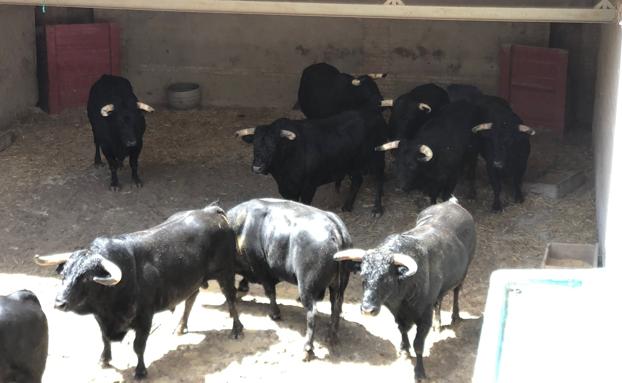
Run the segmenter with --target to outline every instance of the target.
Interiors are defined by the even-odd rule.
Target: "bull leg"
[[[300,202],[301,202],[306,205],[311,205],[314,196],[316,191],[316,187],[308,186],[304,187],[300,196]]]
[[[307,292],[303,284],[299,282],[299,294],[303,305],[306,311],[306,326],[307,324],[303,356],[303,361],[309,361],[315,357],[313,349],[313,345],[315,332],[315,320],[317,312],[316,303],[311,294]]]
[[[345,290],[347,286],[349,278],[349,271],[344,263],[340,263],[338,273],[333,283],[329,286],[329,290],[331,306],[331,329],[329,337],[329,343],[333,345],[338,344],[338,335],[337,335],[339,327]]]
[[[451,324],[453,325],[461,320],[459,313],[459,293],[461,289],[462,285],[460,284],[453,290],[454,294],[453,299],[452,320]]]
[[[383,213],[382,201],[384,181],[384,157],[382,157],[381,165],[378,165],[380,168],[376,170],[376,191],[374,203],[374,206],[372,210],[372,215],[375,217],[380,217]]]
[[[247,279],[246,278],[242,278],[239,283],[238,286],[237,291],[244,293],[247,293],[249,290],[249,283]]]
[[[513,176],[514,196],[515,202],[518,203],[522,203],[524,202],[524,198],[521,187],[522,185],[524,170],[522,171],[516,171]]]
[[[430,307],[423,315],[421,320],[417,324],[417,331],[416,336],[413,343],[413,347],[415,351],[416,356],[415,377],[416,380],[425,379],[426,377],[425,371],[423,363],[423,359],[424,343],[431,326],[432,318],[432,308]]]
[[[466,194],[466,198],[472,200],[476,198],[477,194],[475,184],[475,176],[477,164],[477,153],[474,153],[474,155],[468,155],[465,162],[465,178],[468,184]]]
[[[94,166],[99,167],[104,165],[101,158],[100,150],[100,146],[96,139],[94,138],[95,151],[94,162]]]
[[[137,356],[138,362],[135,371],[134,377],[138,380],[143,379],[147,377],[147,370],[145,366],[144,359],[144,352],[146,347],[146,343],[150,332],[152,321],[153,314],[146,314],[139,322],[137,327],[135,329],[136,336],[133,345],[134,350]]]
[[[110,191],[118,191],[120,187],[119,184],[117,174],[118,162],[113,152],[105,147],[101,147],[103,153],[107,160],[111,176]]]
[[[199,290],[197,290],[185,301],[184,310],[182,317],[176,330],[176,335],[184,335],[187,331],[187,323],[190,312],[195,301],[197,296],[198,296]]]
[[[348,212],[352,211],[354,202],[357,194],[363,182],[363,178],[361,174],[354,174],[350,176],[351,180],[351,184],[349,196],[347,197],[346,201],[342,207],[342,211]]]
[[[438,332],[440,332],[441,328],[441,311],[443,296],[440,296],[438,300],[434,307],[434,319],[432,324],[433,328],[433,331]]]
[[[493,205],[492,206],[492,210],[499,213],[502,209],[502,205],[500,200],[501,184],[501,179],[494,168],[490,165],[491,166],[487,166],[487,171],[490,183],[492,187],[494,195]]]
[[[136,187],[140,188],[143,184],[138,174],[138,158],[140,154],[142,146],[143,145],[139,145],[131,149],[129,155],[129,161],[131,169],[132,175],[132,179]]]
[[[411,324],[407,324],[401,321],[397,322],[401,337],[400,352],[400,356],[406,358],[410,356],[410,344],[408,336],[408,332],[412,326]]]
[[[104,327],[96,315],[96,320],[100,328],[102,336],[102,341],[104,346],[100,358],[100,366],[103,368],[108,368],[112,366],[110,366],[111,356],[111,349],[110,340],[106,336],[104,332]]]
[[[270,282],[264,282],[263,285],[264,291],[270,302],[270,312],[269,317],[273,320],[277,321],[281,320],[281,313],[276,301],[276,296],[275,285]]]
[[[239,315],[237,311],[236,304],[236,294],[234,274],[232,273],[224,277],[219,278],[218,281],[220,288],[222,292],[225,296],[227,302],[230,315],[233,319],[233,323],[232,330],[230,336],[233,339],[237,339],[242,336],[243,332],[243,326],[239,319]]]

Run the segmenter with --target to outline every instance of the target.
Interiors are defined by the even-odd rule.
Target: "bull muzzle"
[[[365,305],[361,305],[360,310],[363,315],[370,316],[377,316],[380,310],[380,308],[378,307]]]
[[[130,148],[133,147],[137,146],[137,141],[135,140],[129,140],[131,141],[126,141],[126,147]]]
[[[57,298],[55,301],[54,308],[59,310],[62,311],[68,311],[68,305],[66,300]]]
[[[265,167],[261,166],[253,165],[252,168],[253,173],[262,175],[266,175],[267,173]]]
[[[493,167],[497,169],[503,169],[504,167],[504,162],[502,161],[493,161]]]

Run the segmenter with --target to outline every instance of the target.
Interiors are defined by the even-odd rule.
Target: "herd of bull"
[[[261,284],[270,302],[270,318],[281,320],[274,286],[282,281],[298,285],[299,300],[306,310],[307,329],[302,359],[313,359],[316,307],[328,288],[331,307],[329,342],[336,342],[344,294],[351,272],[360,272],[363,285],[361,313],[375,316],[384,304],[394,316],[401,335],[401,352],[410,355],[408,332],[414,324],[418,329],[413,344],[416,357],[415,380],[426,378],[422,357],[425,339],[432,325],[440,326],[440,308],[444,295],[453,290],[452,322],[459,320],[458,295],[475,251],[476,237],[474,219],[451,195],[462,172],[470,183],[469,197],[475,196],[474,179],[478,154],[484,158],[494,193],[493,211],[502,209],[499,197],[501,177],[507,174],[513,178],[515,200],[522,203],[521,183],[530,149],[528,136],[534,134],[502,99],[483,95],[477,89],[463,86],[445,90],[433,84],[422,85],[393,101],[383,99],[374,80],[385,75],[350,76],[323,62],[306,67],[301,77],[298,104],[308,120],[279,119],[270,124],[241,130],[235,134],[254,146],[252,171],[273,176],[284,199],[257,199],[244,202],[226,212],[217,206],[176,213],[158,226],[129,234],[97,238],[86,248],[66,253],[34,256],[36,264],[55,267],[63,282],[54,304],[57,309],[84,315],[93,314],[101,330],[103,345],[100,363],[108,367],[111,357],[110,341],[121,341],[129,330],[135,330],[134,350],[138,359],[134,377],[138,379],[148,376],[143,357],[155,313],[172,309],[185,300],[185,308],[176,332],[183,334],[187,329],[187,320],[200,289],[215,279],[224,293],[233,322],[231,336],[238,339],[244,330],[236,306],[235,274],[243,276],[237,290],[248,291],[248,282]],[[348,175],[352,186],[342,210],[351,211],[364,174],[371,172],[378,178],[373,214],[381,215],[384,172],[384,151],[396,150],[396,172],[401,190],[423,189],[433,204],[419,213],[414,229],[390,235],[373,249],[354,249],[348,230],[338,215],[309,206],[318,186],[334,181],[337,188]],[[109,164],[112,191],[119,188],[117,171],[128,156],[134,184],[143,186],[137,170],[145,124],[143,113],[154,109],[137,99],[128,80],[105,74],[92,86],[87,108],[95,143],[95,164],[102,164],[100,149]],[[40,382],[46,365],[48,342],[47,321],[36,296],[26,289],[0,298],[0,382]],[[393,107],[388,126],[381,112],[388,107]]]

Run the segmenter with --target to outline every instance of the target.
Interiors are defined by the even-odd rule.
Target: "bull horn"
[[[102,116],[106,117],[108,116],[110,112],[114,111],[114,105],[112,104],[107,104],[101,108],[100,112]]]
[[[144,111],[149,112],[154,112],[155,110],[154,108],[142,102],[138,101],[137,104],[137,108]]]
[[[34,261],[37,265],[42,266],[53,266],[61,264],[67,261],[73,252],[67,252],[65,253],[60,253],[48,255],[38,255],[38,254],[34,256]]]
[[[535,130],[532,128],[528,126],[522,124],[518,126],[519,131],[525,133],[526,133],[532,136],[535,135]]]
[[[386,100],[381,100],[380,106],[383,107],[392,107],[393,105],[393,100],[391,99],[384,99]]]
[[[255,132],[255,128],[249,128],[245,129],[239,130],[235,132],[235,136],[239,138],[245,136],[249,135],[253,135]]]
[[[121,281],[122,277],[122,272],[120,268],[114,263],[104,258],[102,258],[100,262],[105,271],[111,276],[107,277],[93,277],[93,281],[102,285],[109,286],[113,286],[117,284]]]
[[[357,262],[361,262],[364,255],[366,251],[362,249],[352,248],[354,249],[349,249],[340,251],[334,254],[332,259],[335,261],[344,261],[349,260]]]
[[[427,114],[431,113],[432,109],[428,104],[424,103],[419,103],[418,108],[422,111],[426,111]]]
[[[376,149],[373,150],[378,151],[386,151],[398,148],[400,143],[400,140],[395,140],[374,148]]]
[[[367,76],[373,79],[381,79],[386,77],[387,75],[387,73],[368,73]]]
[[[405,267],[409,270],[402,277],[407,277],[411,276],[415,274],[418,268],[416,261],[411,257],[405,254],[398,253],[393,255],[393,263],[396,265]]]
[[[353,79],[351,83],[352,83],[352,85],[356,86],[360,86],[361,84],[361,80],[357,79]]]
[[[421,153],[426,157],[422,159],[423,161],[428,162],[433,158],[433,152],[430,147],[429,147],[425,145],[421,145],[419,149],[420,153]]]
[[[471,129],[473,133],[478,133],[479,131],[488,130],[492,129],[492,123],[484,123],[478,125]]]
[[[281,130],[280,132],[280,136],[288,139],[289,140],[294,140],[296,139],[296,135],[294,132],[287,130]]]

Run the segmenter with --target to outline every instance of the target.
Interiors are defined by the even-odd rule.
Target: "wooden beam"
[[[484,21],[521,22],[605,23],[616,22],[618,17],[616,9],[522,7],[457,6],[407,5],[383,5],[347,3],[329,3],[227,0],[58,0],[44,0],[46,6],[133,10],[245,14],[306,16],[396,19]],[[0,4],[33,6],[42,5],[42,0],[0,0]]]

